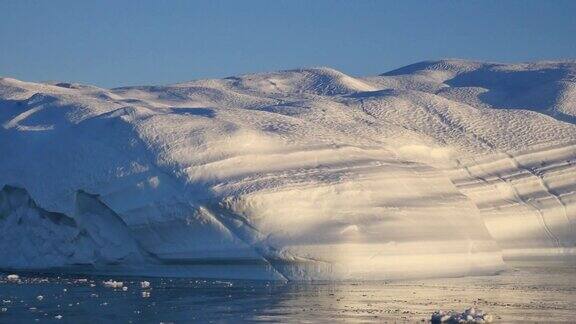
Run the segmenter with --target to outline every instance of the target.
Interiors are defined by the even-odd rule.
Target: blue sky
[[[193,79],[230,76],[236,74],[313,66],[330,66],[351,75],[374,75],[418,61],[448,57],[506,62],[540,60],[576,59],[576,1],[325,1],[321,0],[299,1],[143,1],[102,0],[98,1],[58,0],[49,1],[3,0],[0,4],[0,75],[32,81],[55,80],[80,82],[107,87],[126,85],[171,83]]]

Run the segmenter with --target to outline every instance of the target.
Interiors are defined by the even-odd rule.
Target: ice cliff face
[[[375,77],[355,78],[327,68],[296,70],[159,86],[106,89],[74,84],[27,83],[11,79],[0,79],[0,208],[0,268],[21,269],[62,268],[80,271],[291,280],[330,279],[384,279],[493,273],[503,268],[508,258],[573,255],[575,241],[576,119],[576,63],[493,64],[452,60],[419,63]]]
[[[73,218],[61,213],[49,212],[38,206],[29,195],[26,190],[5,185],[0,192],[0,232],[3,238],[0,242],[3,267],[33,269],[55,267],[66,265],[86,265],[109,264],[124,262],[136,262],[142,259],[142,255],[130,233],[129,229],[119,216],[99,201],[97,197],[83,192],[78,192],[76,196],[76,206]]]

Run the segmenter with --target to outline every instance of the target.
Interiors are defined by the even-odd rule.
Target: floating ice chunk
[[[38,297],[37,295],[37,300],[40,301],[41,301],[45,298],[41,295],[39,295]]]
[[[122,288],[123,291],[127,291],[128,289],[128,287],[124,286]]]
[[[109,281],[104,281],[103,283],[105,287],[117,289],[118,288],[122,288],[123,286],[123,282],[112,280],[107,280]]]
[[[150,282],[146,281],[143,281],[139,284],[141,284],[141,288],[146,289],[144,288],[149,288],[150,286]]]
[[[61,315],[56,315],[54,318],[58,320],[62,319],[64,317]]]
[[[472,307],[468,309],[461,313],[454,311],[444,311],[440,310],[433,313],[431,319],[431,323],[435,324],[438,323],[450,323],[448,324],[457,323],[473,324],[488,323],[492,323],[493,319],[493,316],[485,313]]]
[[[18,282],[20,279],[19,275],[15,274],[11,274],[7,276],[7,280],[11,282]]]
[[[8,309],[6,307],[2,307],[1,309],[0,307],[0,312],[7,312]]]
[[[142,293],[142,297],[145,298],[149,298],[150,296],[150,292],[148,291],[143,291]]]
[[[226,286],[231,287],[233,286],[233,283],[232,282],[224,281],[220,281],[216,280],[218,281],[213,282],[217,284],[222,284]]]

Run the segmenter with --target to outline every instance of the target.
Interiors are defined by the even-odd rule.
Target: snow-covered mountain
[[[292,280],[327,279],[385,279],[494,273],[504,268],[507,259],[532,257],[569,257],[576,254],[576,62],[550,62],[503,64],[445,60],[418,63],[374,77],[353,77],[329,68],[305,69],[190,82],[166,86],[149,86],[106,89],[70,83],[30,83],[8,78],[0,78],[0,269],[59,269],[113,273]]]

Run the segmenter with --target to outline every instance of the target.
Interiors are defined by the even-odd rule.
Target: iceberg
[[[58,271],[108,274],[282,280],[373,280],[494,274],[506,267],[506,260],[541,257],[568,258],[576,253],[576,124],[576,62],[543,62],[512,64],[444,60],[422,62],[373,77],[353,77],[329,68],[311,68],[188,82],[163,86],[144,86],[107,89],[72,83],[36,83],[0,78],[0,269]]]

